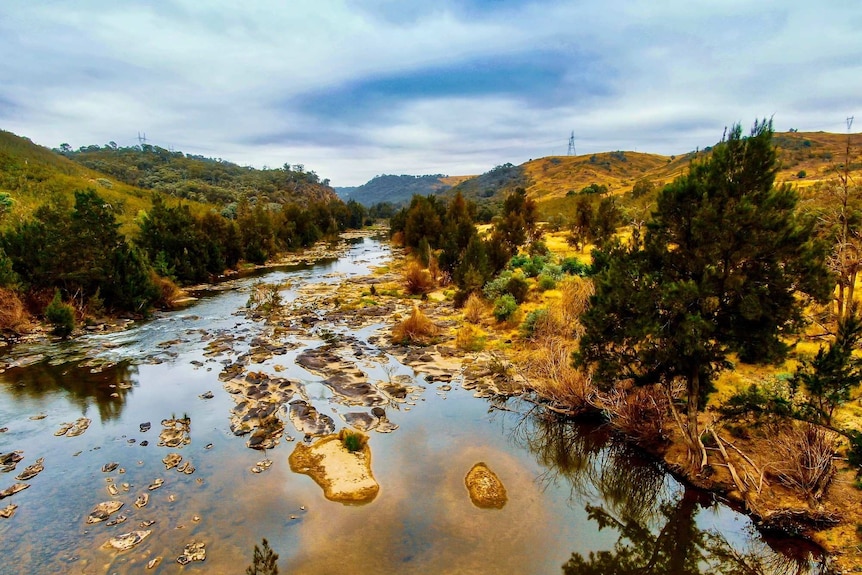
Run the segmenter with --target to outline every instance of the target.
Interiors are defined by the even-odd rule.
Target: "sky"
[[[847,132],[846,118],[857,114],[862,128],[862,3],[843,0],[562,0],[266,0],[1,0],[0,5],[0,127],[48,147],[138,143],[139,132],[153,145],[257,167],[302,164],[336,186],[357,186],[380,174],[478,174],[504,163],[566,153],[572,131],[578,155],[623,149],[672,155],[715,144],[727,126],[771,116],[776,130]]]

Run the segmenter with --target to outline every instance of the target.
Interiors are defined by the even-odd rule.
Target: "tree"
[[[773,187],[778,161],[771,142],[772,122],[756,122],[749,137],[743,137],[740,126],[735,126],[709,157],[692,165],[689,171],[662,190],[643,242],[624,246],[617,241],[594,253],[595,294],[582,320],[585,330],[577,360],[594,368],[598,381],[607,386],[626,379],[636,384],[663,383],[669,391],[677,380],[685,384],[687,415],[685,422],[673,411],[691,452],[693,464],[704,451],[700,441],[697,414],[710,390],[714,375],[726,366],[729,353],[736,352],[742,361],[767,361],[781,359],[788,350],[781,337],[794,332],[804,323],[799,293],[827,302],[834,284],[825,266],[825,249],[813,236],[813,222],[796,215],[797,195],[788,185]]]
[[[277,561],[279,557],[269,546],[267,539],[263,537],[261,549],[255,544],[253,555],[253,563],[246,570],[246,575],[278,575],[278,570]]]
[[[600,201],[593,219],[591,235],[594,240],[599,243],[609,240],[616,231],[617,227],[622,223],[622,213],[616,202],[615,198],[611,197],[605,197]]]
[[[495,227],[508,251],[510,256],[516,253],[519,247],[528,242],[536,241],[540,236],[540,232],[537,226],[538,214],[535,200],[528,198],[524,188],[518,187],[505,198],[500,219],[496,222]]]
[[[830,425],[835,408],[849,400],[851,391],[862,382],[862,360],[852,354],[862,339],[862,318],[854,306],[850,306],[849,312],[839,318],[837,332],[834,339],[827,348],[820,347],[815,357],[811,360],[803,360],[797,370],[793,380],[794,385],[803,385],[809,394],[809,407],[814,413],[815,419]]]

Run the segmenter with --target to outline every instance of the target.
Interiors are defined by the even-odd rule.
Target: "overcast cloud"
[[[777,130],[845,131],[845,118],[858,112],[862,81],[862,4],[835,0],[661,0],[540,1],[474,0],[217,1],[3,0],[0,11],[0,127],[45,145],[136,144],[138,132],[146,132],[149,143],[259,167],[301,163],[338,186],[358,185],[378,174],[476,174],[502,163],[566,153],[568,136],[574,130],[578,154],[620,149],[676,154],[715,143],[728,124],[772,116]]]

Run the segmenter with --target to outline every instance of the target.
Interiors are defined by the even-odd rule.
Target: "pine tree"
[[[278,570],[277,561],[279,557],[269,546],[267,539],[263,537],[261,549],[255,544],[253,555],[253,563],[246,570],[246,575],[278,575]]]
[[[688,415],[685,424],[678,418],[694,458],[703,451],[697,423],[697,413],[709,393],[716,373],[727,366],[727,356],[735,351],[743,361],[772,361],[783,357],[787,349],[781,338],[802,326],[802,305],[796,297],[805,293],[821,301],[828,300],[834,283],[824,265],[825,249],[813,239],[812,222],[802,220],[795,212],[797,196],[789,186],[773,186],[778,163],[772,144],[772,122],[755,123],[750,136],[745,138],[737,124],[707,159],[697,163],[660,193],[657,206],[642,243],[624,246],[617,242],[595,253],[595,294],[582,320],[586,331],[581,341],[579,360],[595,368],[597,379],[607,385],[627,378],[637,384],[685,382]]]

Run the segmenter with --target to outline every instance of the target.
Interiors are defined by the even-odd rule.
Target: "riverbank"
[[[862,572],[862,553],[858,526],[862,524],[861,492],[854,471],[840,455],[846,450],[846,442],[837,435],[827,437],[838,445],[838,456],[833,459],[834,471],[825,488],[794,486],[792,463],[781,450],[782,442],[796,440],[805,441],[806,424],[776,417],[734,419],[722,416],[714,403],[701,415],[700,423],[706,448],[706,466],[693,472],[683,434],[667,411],[661,414],[660,439],[628,435],[629,440],[658,460],[681,481],[709,493],[751,516],[762,533],[789,538],[803,538],[830,554],[832,569],[837,573]],[[533,310],[551,308],[560,297],[560,293],[533,291],[514,319],[500,322],[493,318],[488,302],[469,322],[465,316],[477,311],[457,310],[452,306],[453,289],[445,286],[428,294],[417,307],[438,327],[428,349],[441,348],[458,349],[459,356],[491,355],[494,369],[517,381],[519,386],[539,404],[562,417],[578,415],[601,416],[605,406],[595,398],[594,391],[579,390],[580,396],[568,403],[565,394],[558,393],[559,381],[537,381],[541,375],[548,380],[570,377],[564,366],[550,363],[570,363],[571,348],[553,350],[543,349],[549,343],[533,341],[524,334],[522,323]],[[402,254],[396,268],[406,268],[407,257]],[[739,372],[730,371],[728,377],[746,380]],[[404,318],[396,315],[392,326]],[[537,370],[536,361],[544,362]]]

